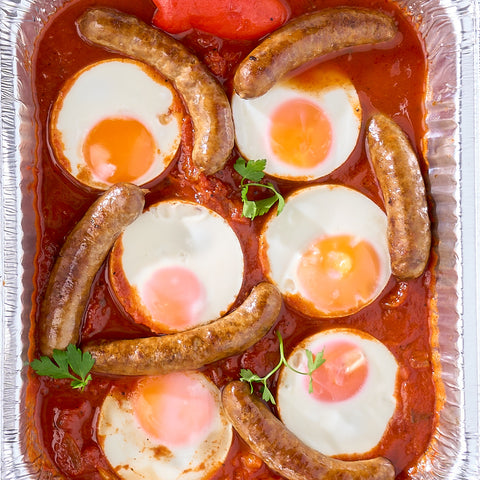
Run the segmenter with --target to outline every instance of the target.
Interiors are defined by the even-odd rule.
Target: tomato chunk
[[[153,0],[157,8],[153,18],[153,25],[172,34],[182,33],[193,28],[227,39],[257,39],[278,28],[289,18],[290,10],[283,0],[262,0],[253,2],[249,0]]]

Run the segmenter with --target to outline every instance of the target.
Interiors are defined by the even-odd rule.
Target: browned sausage
[[[395,476],[395,470],[393,466],[387,459],[380,457],[368,460],[354,461],[342,461],[326,456],[304,444],[291,432],[281,422],[258,397],[250,393],[250,386],[240,381],[234,381],[225,386],[222,392],[222,401],[225,413],[240,436],[250,447],[267,465],[272,470],[288,480],[393,480]]]
[[[229,101],[223,89],[202,63],[180,43],[165,33],[144,23],[135,17],[110,8],[96,8],[86,11],[77,21],[77,27],[81,36],[89,42],[151,65],[172,82],[183,98],[191,116],[194,127],[194,143],[192,155],[193,163],[208,175],[222,169],[231,152],[234,144],[234,132],[232,116]]]
[[[341,54],[351,47],[363,45],[376,44],[390,40],[396,35],[397,29],[392,18],[378,11],[345,7],[337,7],[302,15],[271,34],[244,59],[237,69],[234,79],[234,89],[241,98],[254,98],[264,94],[272,87],[274,83],[287,73],[300,66],[324,55],[336,53]]]
[[[95,360],[93,370],[99,373],[108,373],[122,375],[152,375],[163,374],[174,371],[193,370],[227,357],[241,353],[261,339],[273,325],[279,314],[282,302],[281,295],[275,286],[266,282],[256,285],[244,302],[233,312],[209,324],[200,326],[187,331],[161,336],[127,340],[103,341],[85,345],[84,351],[89,351]]]
[[[388,238],[392,272],[397,278],[404,280],[420,276],[424,270],[430,254],[431,236],[425,185],[420,169],[417,157],[406,135],[393,120],[382,114],[375,114],[369,122],[367,133],[367,152],[373,166],[382,191],[388,220]]]
[[[50,276],[44,298],[41,305],[39,323],[39,343],[41,354],[51,355],[54,349],[64,349],[71,343],[75,344],[78,340],[81,323],[93,280],[114,242],[123,229],[140,215],[144,206],[144,191],[137,186],[123,183],[114,185],[96,200],[67,237],[61,249]]]

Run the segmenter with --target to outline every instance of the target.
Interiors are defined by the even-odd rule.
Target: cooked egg
[[[126,480],[148,480],[156,478],[164,480],[200,480],[209,478],[221,465],[229,451],[232,439],[232,429],[221,408],[219,390],[203,374],[192,372],[188,373],[173,373],[163,376],[141,377],[131,390],[114,386],[103,402],[98,419],[97,437],[107,459],[119,477]]]
[[[322,317],[336,317],[354,313],[370,303],[381,293],[390,278],[391,272],[387,238],[387,219],[385,213],[372,201],[362,194],[350,188],[338,185],[319,185],[298,190],[289,197],[281,214],[270,218],[266,223],[260,237],[261,257],[268,276],[279,288],[289,303],[305,314]]]
[[[331,172],[347,160],[356,145],[361,125],[361,107],[357,93],[349,78],[337,69],[316,66],[291,78],[278,82],[263,96],[253,99],[243,99],[234,93],[232,100],[232,108],[234,120],[237,146],[244,157],[251,160],[267,159],[265,172],[276,177],[294,180],[309,180],[321,177]]]
[[[158,177],[168,166],[175,156],[180,144],[182,115],[181,101],[171,84],[155,70],[145,64],[127,59],[113,59],[92,64],[78,72],[63,86],[52,109],[49,127],[50,143],[57,163],[79,182],[94,188],[105,189],[116,182],[127,182],[143,185]]]
[[[161,202],[153,205],[134,222],[126,228],[115,244],[110,256],[109,268],[111,285],[119,301],[135,321],[148,325],[154,332],[171,332],[185,330],[216,319],[228,311],[238,295],[243,279],[244,262],[242,249],[238,238],[226,220],[212,210],[194,203],[174,200]]]
[[[356,330],[344,329],[332,329],[314,335],[306,339],[297,346],[289,357],[288,362],[292,367],[302,372],[308,372],[305,349],[310,350],[315,357],[323,351],[325,362],[313,374],[313,393],[309,392],[309,377],[298,374],[287,368],[282,369],[279,378],[277,394],[277,402],[280,419],[291,431],[306,444],[326,455],[361,454],[368,452],[379,443],[387,428],[396,407],[395,395],[398,366],[393,354],[378,340],[367,334]]]

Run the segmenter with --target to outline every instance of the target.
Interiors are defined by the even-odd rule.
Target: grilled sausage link
[[[94,371],[98,373],[108,373],[122,375],[156,375],[176,371],[193,370],[227,357],[241,353],[261,339],[270,329],[278,317],[282,303],[281,294],[274,285],[265,282],[256,285],[242,304],[233,312],[211,323],[182,332],[155,337],[126,340],[102,341],[85,345],[83,351],[89,351],[95,360]]]
[[[363,45],[376,44],[390,40],[396,35],[397,29],[393,19],[379,11],[369,10],[359,8],[337,7],[303,15],[293,20],[271,34],[242,61],[237,70],[234,77],[234,89],[241,98],[253,98],[263,95],[272,87],[274,83],[287,73],[308,62],[328,54],[339,53],[345,53],[347,48]]]
[[[250,447],[267,465],[270,469],[289,480],[393,480],[395,476],[395,471],[393,466],[387,459],[380,457],[369,460],[353,461],[342,461],[326,456],[304,444],[291,432],[282,423],[259,398],[250,393],[250,385],[239,381],[235,381],[226,385],[222,392],[222,403],[227,416],[240,436]]]
[[[77,21],[77,28],[80,34],[86,41],[151,65],[173,83],[183,99],[191,116],[194,127],[194,141],[192,160],[197,167],[208,175],[222,169],[233,148],[234,142],[234,130],[230,104],[223,89],[202,63],[179,42],[165,33],[141,21],[135,17],[110,8],[97,8],[86,11]]]
[[[46,292],[40,308],[39,329],[39,342],[40,352],[45,355],[51,355],[54,349],[64,349],[71,343],[77,343],[84,312],[89,296],[92,283],[96,274],[116,239],[127,225],[134,221],[143,212],[144,202],[144,191],[133,184],[121,183],[112,186],[95,201],[67,237],[60,251],[48,281]]]
[[[374,169],[383,194],[388,223],[388,239],[392,271],[393,275],[402,280],[415,278],[421,275],[425,268],[430,254],[431,236],[425,185],[420,169],[417,157],[406,135],[393,120],[382,114],[375,114],[370,121],[367,130],[367,152]]]

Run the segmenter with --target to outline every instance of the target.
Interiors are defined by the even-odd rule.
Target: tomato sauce
[[[435,424],[436,391],[432,362],[431,337],[434,320],[433,306],[435,260],[433,254],[426,272],[416,280],[401,282],[391,278],[384,292],[377,300],[357,313],[346,317],[321,319],[307,317],[285,305],[275,329],[245,353],[205,367],[204,371],[220,388],[232,379],[239,379],[240,368],[248,368],[263,376],[278,363],[278,341],[274,332],[281,331],[287,355],[300,340],[313,333],[332,327],[351,327],[370,333],[384,343],[397,359],[400,367],[396,411],[386,434],[369,456],[383,455],[394,463],[399,479],[408,479],[418,460],[428,447]],[[99,193],[75,183],[54,164],[48,142],[47,126],[51,107],[63,83],[80,69],[93,62],[115,56],[104,50],[85,44],[77,34],[73,21],[88,7],[99,3],[95,0],[73,0],[53,16],[38,40],[34,62],[34,92],[37,110],[38,144],[36,163],[36,227],[37,231],[30,357],[38,357],[35,323],[50,271],[64,239]],[[355,0],[354,5],[376,8],[395,16],[402,37],[393,48],[364,49],[326,61],[340,68],[350,77],[358,92],[364,113],[364,119],[357,146],[348,161],[329,175],[308,184],[336,183],[354,187],[382,206],[381,193],[365,154],[364,141],[365,120],[375,111],[381,111],[393,117],[408,134],[421,156],[424,132],[426,68],[425,53],[413,23],[395,6],[385,0]],[[44,470],[58,471],[70,479],[102,479],[111,470],[96,440],[95,426],[100,406],[111,385],[131,381],[127,379],[95,376],[83,393],[72,391],[67,380],[54,380],[37,376],[29,370],[26,403],[30,434],[26,442],[33,463]],[[232,166],[238,155],[235,151],[225,169],[210,177],[192,178],[190,159],[193,137],[190,119],[186,113],[183,131],[183,141],[176,161],[161,179],[148,184],[147,205],[168,198],[184,198],[208,206],[227,218],[240,239],[245,253],[246,274],[238,304],[251,288],[266,277],[259,259],[257,238],[266,218],[258,217],[253,222],[241,216],[242,204],[238,186],[241,179]],[[97,338],[130,338],[151,334],[147,328],[133,323],[115,301],[110,290],[106,273],[103,267],[95,279],[81,334],[82,343]],[[258,42],[247,40],[227,41],[205,33],[193,31],[177,37],[203,60],[231,95],[232,75],[237,65]],[[236,435],[227,460],[215,477],[239,480],[277,478]],[[103,0],[102,4],[133,14],[150,24],[155,9],[149,0]],[[291,16],[343,3],[339,0],[290,0]],[[285,195],[306,184],[269,179]],[[428,165],[423,161],[422,167],[425,173]]]

